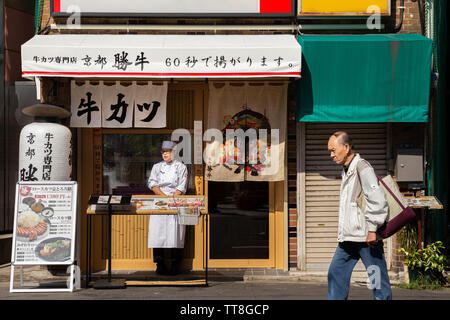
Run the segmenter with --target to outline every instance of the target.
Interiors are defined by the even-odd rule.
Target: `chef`
[[[156,272],[160,274],[178,274],[184,246],[185,230],[185,225],[178,225],[178,215],[150,215],[149,223],[148,248],[153,248],[154,261],[157,265]],[[157,195],[162,195],[175,196],[184,194],[186,192],[188,175],[186,166],[180,161],[173,159],[174,149],[176,145],[173,141],[163,141],[161,151],[163,160],[153,166],[148,182],[148,187]],[[169,199],[162,199],[167,201]]]

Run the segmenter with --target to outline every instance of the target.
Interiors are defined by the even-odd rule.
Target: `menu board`
[[[438,209],[443,209],[442,205],[436,197],[432,196],[422,196],[420,197],[404,197],[407,203],[407,206],[414,208],[419,208]]]
[[[206,209],[204,196],[193,195],[175,196],[164,196],[142,195],[132,195],[131,199],[127,198],[127,201],[123,201],[123,197],[129,197],[131,196],[101,195],[92,195],[89,201],[89,208],[88,212],[104,212],[108,210],[108,206],[107,203],[116,204],[111,206],[111,210],[114,212],[121,211],[129,211],[138,214],[150,214],[153,212],[172,211],[176,211],[180,208],[193,208],[202,211]]]
[[[176,210],[180,207],[185,207],[198,208],[201,210],[205,209],[204,196],[180,197],[176,197],[171,196],[167,197],[157,197],[153,198],[149,197],[145,197],[133,196],[131,200],[132,206],[135,206],[137,212],[141,211],[154,210]]]
[[[14,221],[13,242],[12,263],[16,265],[38,265],[42,264],[53,265],[61,264],[68,265],[73,263],[74,258],[76,218],[77,184],[74,180],[65,182],[19,182],[16,186],[15,212]]]
[[[109,206],[111,206],[111,210],[116,211],[130,210],[131,208],[130,199],[131,201],[131,195],[91,195],[89,201],[90,208],[95,211],[105,211],[109,210]]]

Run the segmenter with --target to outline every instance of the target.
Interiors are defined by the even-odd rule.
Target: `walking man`
[[[359,154],[353,152],[351,140],[347,132],[337,131],[329,138],[328,147],[332,160],[337,164],[343,165],[342,180],[340,191],[338,234],[338,244],[328,271],[328,291],[327,300],[345,300],[348,296],[351,276],[354,268],[360,258],[363,262],[368,272],[374,299],[379,300],[391,300],[392,296],[383,247],[383,241],[378,239],[376,232],[378,228],[384,224],[388,213],[388,207],[383,190],[379,187],[377,178],[373,169],[368,162],[361,158]],[[357,204],[357,199],[362,194],[365,199],[365,208],[363,212]]]

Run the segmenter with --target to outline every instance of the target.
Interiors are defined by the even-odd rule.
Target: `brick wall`
[[[424,21],[421,21],[420,12],[424,11],[423,5],[423,1],[417,1],[413,2],[412,0],[405,0],[404,6],[405,6],[404,14],[403,19],[403,24],[401,29],[399,33],[406,33],[404,34],[417,33],[422,34],[424,29],[423,26]],[[396,9],[396,21],[399,21],[400,17],[400,9]],[[397,0],[397,5],[400,6],[400,1]]]
[[[392,239],[392,256],[391,271],[398,274],[404,271],[403,264],[404,258],[403,254],[398,253],[398,249],[400,248],[399,242],[397,240],[397,235],[394,235]]]
[[[50,14],[50,5],[51,1],[49,0],[42,0],[41,3],[41,15],[40,26],[40,30],[42,30],[47,27],[51,25],[50,24],[54,22],[54,21]]]

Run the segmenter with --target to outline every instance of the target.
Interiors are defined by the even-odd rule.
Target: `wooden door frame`
[[[284,249],[285,245],[284,232],[285,217],[284,210],[284,181],[278,182],[269,182],[269,248],[269,259],[210,259],[208,253],[208,266],[212,268],[270,268],[285,269]],[[208,234],[208,248],[211,248],[210,243],[210,234]],[[206,183],[206,189],[208,189],[208,184]]]
[[[212,268],[272,268],[288,270],[288,241],[287,237],[288,231],[287,181],[288,177],[287,168],[287,148],[285,148],[285,154],[284,158],[285,162],[285,181],[269,182],[269,259],[210,259],[208,254],[208,266]],[[204,98],[204,106],[203,129],[207,128],[209,92],[208,88],[206,88]],[[205,189],[205,196],[208,197],[208,184],[206,180],[204,183]],[[207,238],[209,251],[210,249],[210,236],[208,233]],[[227,82],[245,82],[247,81],[236,80]],[[260,82],[257,79],[250,82]],[[211,231],[210,225],[208,226],[209,233]]]

